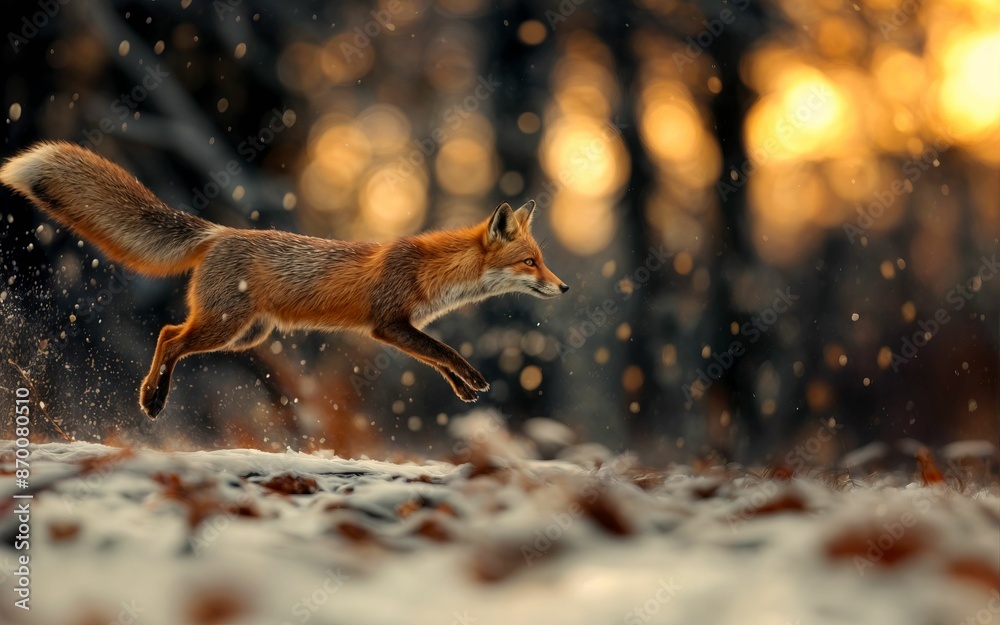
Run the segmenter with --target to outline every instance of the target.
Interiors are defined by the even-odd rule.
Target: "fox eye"
[[[530,267],[534,267],[536,263],[535,263],[534,259],[528,258],[530,259],[526,259],[522,262]]]

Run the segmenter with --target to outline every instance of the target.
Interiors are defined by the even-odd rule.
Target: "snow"
[[[395,463],[290,452],[277,454],[242,449],[189,452],[124,450],[88,443],[49,443],[32,447],[31,617],[14,607],[11,540],[0,551],[0,623],[84,624],[264,624],[568,624],[655,623],[771,625],[1000,623],[1000,492],[996,484],[926,487],[894,474],[866,481],[835,479],[822,472],[787,479],[765,478],[735,467],[643,469],[627,456],[605,461],[593,445],[548,461],[535,460],[505,431],[480,415],[453,425],[468,443],[468,463]],[[0,442],[2,534],[13,537],[13,442]]]

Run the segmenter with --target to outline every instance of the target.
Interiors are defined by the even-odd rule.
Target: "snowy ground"
[[[676,468],[664,473],[643,471],[621,458],[595,466],[600,450],[583,446],[571,451],[572,460],[527,461],[504,431],[492,431],[488,440],[468,431],[468,463],[399,464],[294,453],[278,454],[247,450],[175,453],[118,449],[86,443],[38,445],[31,455],[30,614],[14,607],[17,553],[9,548],[18,532],[14,503],[14,443],[0,442],[3,547],[0,551],[0,622],[71,625],[286,624],[536,624],[559,625],[666,623],[756,625],[917,625],[1000,624],[1000,496],[996,486],[923,485],[889,477],[859,481],[830,476],[763,479],[732,467]]]

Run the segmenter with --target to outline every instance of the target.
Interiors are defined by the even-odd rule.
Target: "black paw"
[[[151,419],[155,419],[165,406],[168,387],[162,384],[154,390],[150,391],[148,387],[143,387],[140,399],[140,406],[147,416]]]

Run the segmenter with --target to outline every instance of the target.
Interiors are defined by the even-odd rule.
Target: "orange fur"
[[[535,202],[531,201],[515,211],[505,202],[496,208],[490,218],[472,227],[406,236],[382,245],[315,238],[286,232],[226,228],[168,207],[120,167],[87,150],[64,142],[40,143],[8,161],[0,170],[0,181],[29,198],[47,213],[91,241],[110,258],[151,276],[193,271],[187,293],[188,315],[183,325],[166,325],[161,331],[149,373],[140,388],[140,406],[153,419],[166,403],[172,369],[181,357],[198,352],[247,349],[265,340],[273,328],[355,329],[395,347],[440,371],[461,399],[472,402],[490,386],[482,375],[452,348],[420,331],[421,326],[462,305],[505,293],[518,292],[553,298],[569,289],[544,264],[540,249],[530,233]]]

